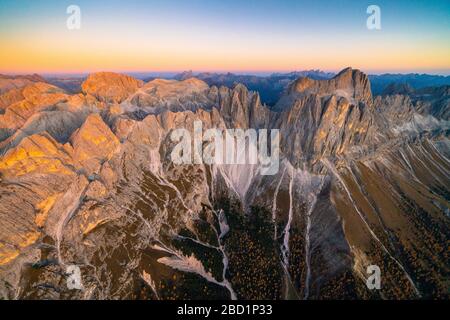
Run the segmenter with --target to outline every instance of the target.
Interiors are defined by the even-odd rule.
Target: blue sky
[[[349,65],[371,72],[413,72],[450,73],[450,1],[419,1],[415,0],[367,1],[334,0],[328,1],[273,0],[219,1],[215,0],[101,1],[58,1],[0,0],[0,46],[7,49],[0,53],[0,71],[37,71],[86,72],[105,69],[117,71],[173,71],[191,69],[198,71],[283,71],[314,68],[336,71]],[[82,20],[81,30],[69,31],[65,26],[67,16],[66,9],[69,4],[76,4],[81,8]],[[381,30],[367,30],[366,25],[366,7],[371,4],[377,4],[381,10]]]

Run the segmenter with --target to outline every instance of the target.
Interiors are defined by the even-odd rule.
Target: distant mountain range
[[[274,73],[266,76],[246,74],[224,73],[213,73],[209,72],[195,73],[192,71],[186,71],[175,75],[171,74],[147,75],[145,73],[131,74],[129,75],[147,82],[157,78],[183,80],[194,77],[204,81],[209,85],[232,87],[239,83],[244,84],[249,90],[258,91],[262,102],[269,106],[274,106],[290,83],[300,77],[307,77],[316,80],[321,80],[330,79],[336,75],[335,73],[320,71],[322,70],[307,70],[285,73]],[[413,89],[422,89],[428,87],[433,87],[446,85],[450,85],[450,76],[411,73],[407,74],[392,74],[368,75],[371,86],[371,91],[374,96],[380,95],[393,94],[392,89],[400,90],[401,86]],[[77,93],[81,92],[81,84],[87,77],[77,76],[72,77],[68,76],[62,77],[53,76],[46,78],[48,82],[66,90],[72,93]],[[406,93],[403,91],[397,91],[397,93]]]
[[[326,72],[318,70],[307,70],[287,73],[274,73],[268,76],[243,75],[239,75],[231,73],[193,73],[192,71],[184,72],[174,76],[173,78],[179,80],[183,80],[191,77],[195,77],[204,81],[210,85],[223,86],[233,86],[240,82],[251,90],[258,91],[261,96],[261,100],[269,106],[274,105],[278,100],[283,92],[291,82],[300,77],[307,77],[316,80],[330,79],[336,75],[335,73]],[[450,76],[422,74],[411,73],[409,74],[394,74],[368,75],[371,85],[371,91],[374,96],[385,94],[385,89],[392,84],[398,85],[402,84],[407,85],[414,89],[421,89],[426,87],[450,85]]]

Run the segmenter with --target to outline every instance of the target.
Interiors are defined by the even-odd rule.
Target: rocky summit
[[[375,299],[449,299],[450,194],[449,87],[445,86],[416,90],[406,86],[390,86],[382,96],[372,96],[369,78],[361,71],[347,68],[332,78],[317,80],[302,76],[290,83],[276,104],[269,106],[263,104],[258,93],[238,84],[231,87],[210,85],[189,75],[178,81],[157,79],[146,82],[116,72],[90,74],[82,84],[80,93],[70,93],[38,76],[0,77],[0,299]],[[280,129],[280,160],[278,173],[261,176],[259,164],[174,164],[170,156],[174,146],[170,136],[176,128],[192,129],[196,121],[201,121],[204,129]],[[367,285],[374,265],[380,269],[381,288],[375,291]],[[80,270],[80,286],[74,288],[68,285],[73,266]]]

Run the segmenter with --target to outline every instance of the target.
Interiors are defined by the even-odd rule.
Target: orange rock
[[[54,140],[50,135],[44,133],[42,134],[35,134],[23,139],[17,147],[10,149],[0,161],[0,171],[5,176],[18,176],[37,171],[40,173],[51,173],[66,174],[70,175],[75,173],[71,169],[72,161],[70,156],[59,143]]]
[[[74,150],[74,160],[78,162],[89,174],[99,170],[100,166],[104,161],[109,160],[120,144],[120,142],[98,114],[92,114],[87,117],[85,122],[80,129],[75,132],[71,139]]]
[[[90,94],[101,101],[111,103],[119,103],[126,99],[130,95],[143,85],[143,82],[132,77],[120,74],[108,72],[101,72],[92,74],[83,82],[82,87],[83,93]]]

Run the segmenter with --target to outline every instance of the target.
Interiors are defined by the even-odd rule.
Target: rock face
[[[321,97],[315,94],[298,98],[290,109],[282,113],[278,120],[277,125],[281,130],[282,143],[288,156],[294,161],[300,160],[308,162],[312,164],[317,162],[324,157],[328,157],[341,156],[355,149],[356,146],[365,145],[368,136],[370,125],[373,120],[371,111],[369,106],[362,102],[355,105],[345,98],[333,95],[325,97]]]
[[[450,160],[448,88],[442,87],[400,94],[396,92],[372,98],[367,77],[358,70],[345,69],[332,79],[318,80],[300,78],[293,82],[273,111],[262,105],[259,94],[238,83],[233,88],[209,86],[203,81],[185,76],[181,81],[153,80],[145,84],[128,76],[110,73],[92,74],[83,84],[83,94],[71,95],[52,85],[35,81],[22,86],[10,85],[0,96],[0,190],[0,298],[82,299],[189,298],[293,299],[448,298],[449,196]],[[170,137],[174,129],[182,128],[192,132],[195,121],[202,121],[203,128],[280,129],[280,169],[273,175],[260,175],[260,164],[205,164],[177,165],[171,161],[171,153],[176,144]],[[382,290],[372,291],[366,288],[367,266],[377,264],[383,272]],[[84,290],[70,290],[65,286],[67,266],[80,267]]]
[[[33,84],[25,86],[20,93],[16,93],[16,97],[13,101],[17,99],[18,101],[8,106],[5,110],[4,114],[0,116],[0,127],[7,127],[13,129],[21,127],[28,118],[37,112],[43,110],[68,99],[63,90],[48,84],[42,82],[38,82]],[[23,97],[20,101],[19,99]]]
[[[64,149],[53,139],[47,134],[43,135],[34,135],[27,137],[15,148],[8,151],[4,156],[0,165],[4,177],[15,176],[19,176],[33,172],[46,173],[54,172],[55,173],[70,174],[71,170],[66,167],[71,164],[70,157]]]
[[[277,105],[277,109],[282,109],[285,103],[291,103],[284,100],[292,101],[292,96],[296,97],[300,95],[305,96],[313,94],[320,96],[328,96],[332,95],[345,98],[352,103],[359,102],[370,104],[372,100],[372,96],[370,88],[370,84],[367,75],[358,70],[346,68],[331,79],[327,80],[315,80],[305,77],[301,77],[295,81],[289,86],[285,95]]]
[[[75,131],[71,139],[71,143],[73,150],[74,159],[80,163],[80,167],[86,170],[90,173],[97,171],[102,163],[110,159],[113,153],[115,152],[119,145],[119,141],[115,135],[111,132],[110,128],[106,125],[98,114],[90,114],[79,130]]]
[[[11,89],[0,95],[0,114],[4,113],[6,108],[14,103],[24,99],[24,97],[22,94],[22,90],[16,88],[12,89]]]
[[[155,113],[159,113],[165,110],[177,111],[192,110],[199,108],[208,108],[211,103],[208,98],[207,93],[209,86],[202,81],[194,78],[190,78],[182,81],[156,79],[147,83],[137,92],[132,95],[129,99],[129,104],[142,108],[148,112]]]
[[[2,94],[13,89],[19,89],[27,85],[37,82],[45,82],[45,80],[40,76],[36,74],[30,75],[9,76],[0,74],[0,94]]]
[[[92,74],[82,83],[82,90],[85,94],[89,94],[104,102],[113,103],[119,103],[126,99],[130,95],[143,85],[142,81],[133,78],[129,76],[107,72],[102,72],[98,73]]]

